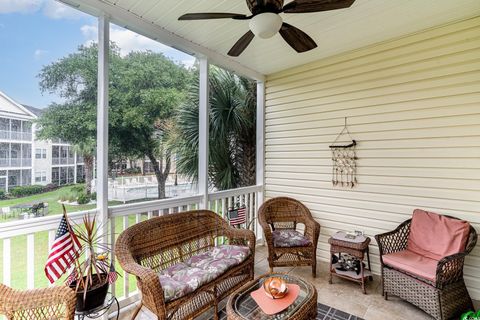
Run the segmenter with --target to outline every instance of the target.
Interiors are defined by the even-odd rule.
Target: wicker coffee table
[[[263,275],[247,283],[232,294],[229,298],[227,304],[227,320],[281,320],[285,319],[296,320],[311,320],[316,318],[317,312],[317,290],[310,282],[295,276],[284,274],[271,273]],[[264,280],[271,276],[282,277],[289,283],[293,283],[299,285],[300,289],[300,294],[293,304],[283,311],[274,315],[266,315],[249,294],[262,286]]]

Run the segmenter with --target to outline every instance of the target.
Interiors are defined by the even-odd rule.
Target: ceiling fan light
[[[266,39],[273,37],[280,29],[283,22],[281,17],[277,14],[268,12],[256,15],[250,20],[249,25],[250,30],[257,36],[261,38]]]

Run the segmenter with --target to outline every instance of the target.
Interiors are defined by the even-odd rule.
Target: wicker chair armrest
[[[115,253],[120,264],[123,270],[128,273],[136,276],[138,286],[142,294],[142,301],[147,308],[161,318],[162,316],[166,318],[166,311],[163,290],[158,275],[151,269],[138,264],[133,257],[128,247],[123,244],[123,240],[120,236],[116,243],[115,249]]]
[[[305,220],[305,236],[310,239],[316,248],[317,245],[320,232],[320,225],[317,221],[312,218],[307,217]]]
[[[410,230],[411,218],[398,226],[395,230],[381,234],[375,235],[375,238],[378,244],[379,249],[380,253],[380,258],[383,265],[382,256],[386,254],[392,253],[404,250],[406,249]]]
[[[266,218],[262,215],[261,215],[259,211],[258,221],[263,230],[265,238],[265,241],[267,245],[273,248],[273,240],[272,231],[270,226],[265,219]],[[259,209],[262,210],[262,209],[263,208]]]
[[[231,227],[228,227],[228,228],[225,233],[225,236],[227,236],[232,244],[245,244],[245,241],[249,248],[254,255],[255,251],[256,239],[255,234],[253,231],[246,229],[239,229]]]
[[[8,314],[41,308],[51,308],[50,312],[53,312],[52,316],[56,316],[63,319],[74,319],[74,315],[76,302],[76,295],[74,290],[66,286],[61,286],[21,291],[2,286],[0,289],[0,313]],[[63,305],[66,307],[64,308],[58,308]]]
[[[436,274],[436,287],[442,289],[445,285],[457,282],[463,278],[463,272],[464,260],[468,253],[462,252],[445,257],[440,260],[437,265]]]

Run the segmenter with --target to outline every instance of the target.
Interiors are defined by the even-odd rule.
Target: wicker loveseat
[[[253,271],[255,248],[255,237],[252,231],[232,228],[228,223],[214,212],[206,210],[196,210],[156,217],[131,226],[120,234],[115,246],[115,253],[123,269],[137,278],[137,283],[142,295],[138,311],[146,307],[149,314],[153,314],[157,319],[191,319],[214,306],[216,318],[218,320],[218,303],[247,281],[253,279]]]
[[[61,320],[73,320],[75,311],[76,297],[75,291],[66,286],[62,286],[47,288],[26,290],[22,291],[13,289],[0,283],[0,315],[5,315],[8,320],[18,319],[33,320],[50,320],[54,319]]]
[[[320,230],[320,224],[314,220],[308,208],[300,202],[292,198],[286,197],[278,197],[267,200],[260,208],[258,215],[260,224],[263,229],[268,247],[268,260],[271,273],[274,267],[297,266],[312,266],[312,275],[316,278],[316,254],[317,246]],[[296,230],[301,224],[305,227],[303,233]]]
[[[419,307],[436,319],[445,319],[458,318],[462,313],[473,309],[472,301],[469,295],[463,279],[463,267],[465,257],[472,251],[477,241],[477,232],[465,221],[417,209],[414,213],[412,218],[402,223],[393,231],[374,236],[379,246],[384,297],[388,300],[388,294],[393,294]]]

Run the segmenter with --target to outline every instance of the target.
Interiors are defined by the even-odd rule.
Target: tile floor
[[[318,302],[325,304],[332,307],[362,318],[366,320],[402,320],[406,319],[413,320],[434,319],[414,306],[396,297],[389,297],[389,301],[385,301],[381,294],[381,287],[379,278],[375,277],[373,282],[369,281],[367,287],[367,295],[363,294],[359,285],[355,283],[335,277],[332,284],[328,284],[328,263],[320,262],[318,266],[317,275],[317,279],[312,277],[310,267],[280,268],[275,268],[275,271],[289,273],[300,276],[314,283],[318,291]],[[260,275],[268,272],[267,249],[265,246],[259,246],[256,250],[255,274]],[[124,320],[130,319],[132,311],[122,311],[120,319]]]

